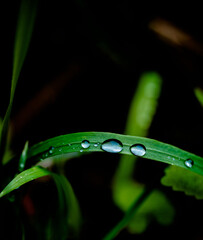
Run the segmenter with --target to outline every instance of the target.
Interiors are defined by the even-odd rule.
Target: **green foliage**
[[[174,191],[181,191],[190,196],[194,196],[198,199],[203,199],[203,176],[186,170],[176,166],[171,166],[165,169],[165,176],[161,179],[161,183],[166,186],[172,187]]]
[[[167,198],[161,191],[157,190],[153,190],[142,204],[138,210],[137,209],[136,213],[129,222],[128,229],[130,233],[140,233],[144,232],[149,224],[152,220],[156,221],[160,224],[163,225],[167,225],[171,224],[174,219],[175,211],[173,207]]]
[[[30,182],[31,181],[40,177],[46,176],[50,174],[50,172],[45,169],[38,167],[33,167],[24,171],[19,174],[4,188],[0,194],[0,198],[4,196],[18,188],[26,183]]]
[[[146,147],[146,153],[142,157],[178,166],[203,175],[203,158],[196,155],[188,152],[176,147],[159,141],[143,137],[131,136],[119,134],[103,132],[79,132],[81,133],[76,133],[58,136],[39,143],[29,148],[27,155],[29,160],[31,157],[33,162],[56,156],[61,155],[68,153],[77,152],[83,151],[83,153],[94,152],[103,152],[101,147],[104,142],[110,139],[114,139],[120,141],[122,144],[122,150],[120,154],[132,155],[130,148],[135,144],[140,144]],[[188,159],[192,159],[194,163],[193,167],[189,168],[186,166],[185,161]],[[81,144],[83,140],[87,140],[90,142],[90,146],[87,148],[83,148]],[[50,152],[50,147],[52,149]]]
[[[33,0],[23,0],[20,8],[19,15],[16,32],[15,40],[14,45],[13,66],[11,86],[10,101],[5,115],[3,121],[2,126],[0,129],[0,159],[2,159],[6,148],[6,142],[9,121],[13,103],[16,87],[19,77],[27,52],[31,38],[35,20],[37,5],[37,0],[31,1]]]
[[[202,107],[203,105],[203,90],[200,88],[198,87],[194,89],[194,93],[196,97],[201,105]]]
[[[58,214],[58,218],[53,220],[52,226],[49,230],[51,236],[52,236],[57,233],[52,232],[54,231],[52,230],[58,229],[59,230],[58,235],[60,235],[65,239],[67,239],[67,236],[71,234],[72,234],[78,237],[81,224],[81,219],[82,219],[79,205],[76,197],[71,185],[65,176],[57,174],[52,173],[52,176],[56,184],[58,192],[59,200],[58,209],[59,207]],[[57,224],[58,228],[55,227]]]

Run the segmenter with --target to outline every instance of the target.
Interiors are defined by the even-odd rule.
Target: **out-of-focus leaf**
[[[159,75],[154,72],[143,74],[141,78],[131,103],[131,105],[128,116],[125,133],[131,135],[146,136],[147,134],[157,108],[157,104],[161,89],[161,79]],[[118,206],[125,212],[127,212],[131,205],[136,202],[139,197],[145,190],[145,185],[140,184],[133,179],[133,173],[135,169],[136,161],[136,156],[122,156],[117,170],[114,178],[113,193],[113,197],[116,204]],[[159,212],[154,204],[149,204],[149,200],[152,203],[156,202],[157,206],[160,206],[160,210],[167,214],[169,209],[168,206],[172,209],[170,217],[168,219],[169,224],[172,220],[172,216],[174,211],[168,200],[165,197],[160,191],[154,191],[150,195],[140,207],[134,216],[134,218],[132,214],[132,221],[129,217],[129,225],[127,225],[130,232],[136,233],[140,233],[144,231],[147,227],[151,219],[149,216],[156,219],[160,219],[159,223],[164,224],[159,217]],[[120,230],[118,225],[115,229]]]
[[[0,194],[0,198],[6,195],[14,190],[18,188],[26,183],[27,183],[35,179],[45,176],[50,175],[50,172],[45,169],[38,167],[33,167],[31,168],[26,170],[17,175],[2,191]]]
[[[188,195],[196,197],[198,199],[203,199],[203,176],[186,170],[176,166],[169,166],[169,167],[165,169],[165,176],[161,179],[161,183],[166,186],[172,187],[173,190],[177,191],[181,191]]]
[[[203,108],[203,90],[200,88],[198,87],[194,89],[194,93],[196,97]]]
[[[80,233],[79,232],[81,224],[81,214],[78,202],[70,183],[64,175],[60,175],[51,173],[56,185],[58,191],[59,201],[58,206],[59,210],[58,211],[59,215],[58,218],[54,219],[51,225],[52,225],[53,232],[49,228],[49,233],[55,234],[59,231],[61,239],[67,239],[67,236],[73,235],[76,236]]]
[[[18,19],[15,40],[14,44],[13,67],[12,76],[11,87],[10,100],[3,122],[0,135],[0,159],[3,158],[3,155],[5,151],[6,145],[6,141],[10,116],[12,108],[15,91],[16,87],[25,57],[26,56],[31,37],[34,25],[35,18],[36,14],[37,4],[38,0],[22,0],[22,2],[19,13],[19,17]]]
[[[161,191],[155,190],[151,192],[151,193],[141,205],[134,216],[129,223],[128,228],[129,232],[132,233],[140,233],[144,232],[147,227],[152,220],[156,220],[159,224],[166,225],[168,225],[172,223],[174,218],[175,212],[173,207],[169,201],[166,197]]]

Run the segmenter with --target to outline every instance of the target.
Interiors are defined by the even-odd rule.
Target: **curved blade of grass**
[[[104,132],[81,132],[79,133],[74,133],[60,136],[49,139],[43,142],[37,144],[30,148],[27,153],[28,159],[32,158],[34,162],[59,155],[68,153],[73,152],[104,152],[101,147],[104,142],[110,139],[114,139],[120,141],[122,145],[122,149],[121,154],[125,154],[132,155],[130,148],[135,144],[142,144],[146,149],[146,153],[142,158],[150,159],[178,166],[190,170],[199,174],[203,175],[203,158],[189,152],[183,150],[174,146],[151,139],[142,137],[124,135],[120,134]],[[185,163],[186,159],[190,159],[193,161],[193,165],[189,169]],[[90,143],[88,148],[83,148],[81,144],[85,139]]]
[[[59,217],[58,221],[60,221],[60,223],[55,223],[55,227],[57,225],[59,230],[60,236],[64,238],[62,239],[67,239],[67,235],[72,234],[78,235],[81,223],[81,214],[79,205],[77,199],[70,183],[64,175],[60,175],[52,173],[52,176],[56,184],[58,190],[59,200],[59,205],[58,203],[59,209]]]
[[[27,183],[35,179],[45,176],[50,175],[50,172],[47,170],[40,167],[33,167],[31,168],[26,170],[17,175],[3,190],[0,194],[0,198],[6,195],[12,191],[18,188],[26,183]]]
[[[4,118],[0,136],[0,159],[2,159],[5,150],[7,134],[9,121],[12,107],[13,103],[14,96],[17,83],[22,67],[28,48],[33,30],[36,13],[37,5],[38,0],[22,0],[22,1],[19,13],[19,17],[18,19],[16,33],[14,46],[13,65],[12,77],[11,86],[10,101]]]

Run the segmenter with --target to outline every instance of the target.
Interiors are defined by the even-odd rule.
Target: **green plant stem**
[[[145,200],[151,192],[153,190],[150,188],[145,188],[145,189],[140,196],[132,205],[126,213],[120,222],[102,239],[105,240],[111,240],[115,238],[119,233],[122,229],[124,229],[135,214],[138,209],[140,206]]]

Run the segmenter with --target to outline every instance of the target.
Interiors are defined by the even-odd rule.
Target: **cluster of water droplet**
[[[113,153],[117,153],[121,152],[123,148],[123,144],[118,140],[114,139],[111,139],[104,141],[101,146],[101,149],[107,152]],[[144,145],[140,144],[135,144],[130,147],[130,151],[133,155],[138,156],[144,156],[146,153],[146,149]]]
[[[114,139],[110,139],[106,140],[102,143],[92,143],[92,146],[96,147],[100,147],[103,151],[111,153],[120,153],[123,149],[123,145],[120,140]],[[146,147],[142,144],[135,144],[131,146],[130,146],[129,150],[133,155],[141,157],[145,155],[147,150],[146,151]],[[79,150],[81,151],[79,152],[84,152],[82,151],[91,147],[91,146],[90,142],[87,140],[83,140],[80,146],[83,148]],[[54,153],[55,149],[55,147],[51,146],[45,154],[43,154],[43,158],[46,158],[50,156]],[[194,163],[193,160],[189,159],[186,159],[184,163],[187,168],[192,168]],[[62,148],[57,148],[57,149],[60,153],[62,150]],[[65,145],[69,147],[73,146],[71,144],[70,144]],[[174,157],[173,160],[175,160]]]

